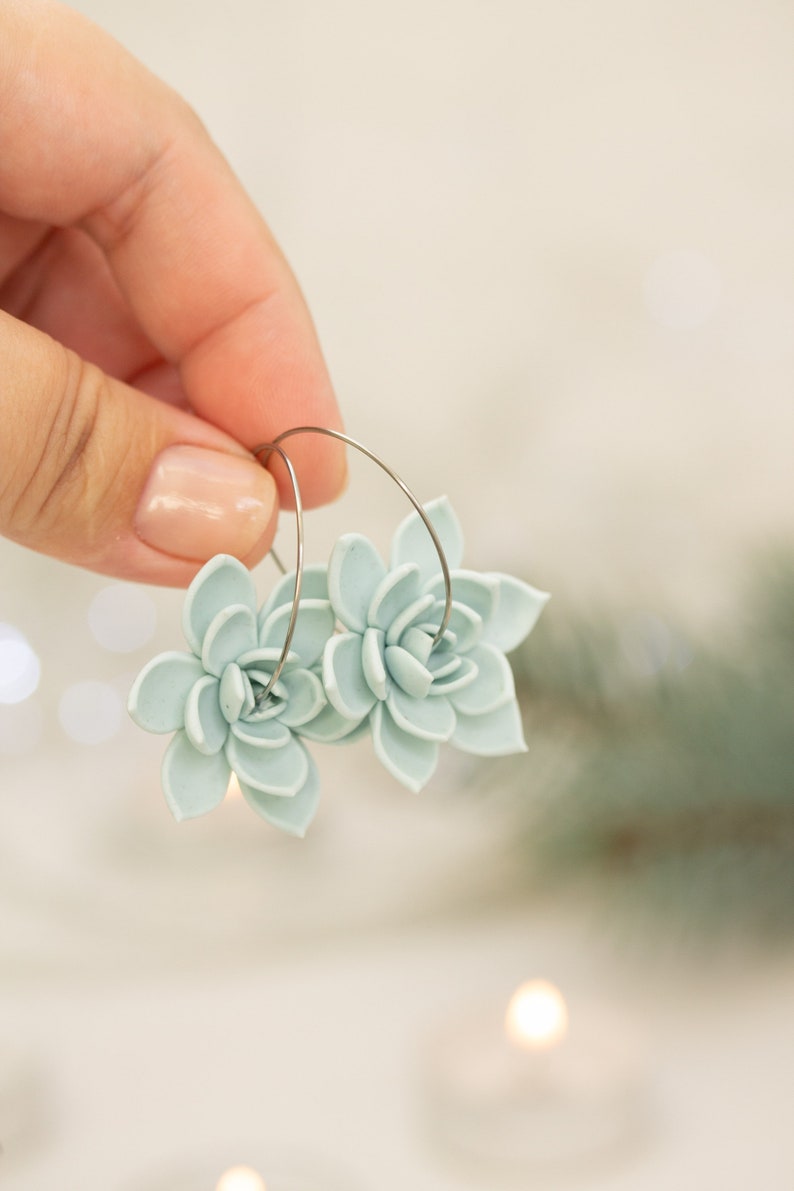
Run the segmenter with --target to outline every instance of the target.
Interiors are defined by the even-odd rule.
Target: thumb
[[[0,532],[23,545],[72,563],[121,578],[177,586],[186,586],[203,562],[218,552],[231,553],[250,566],[260,560],[269,548],[275,528],[277,501],[274,480],[234,439],[190,414],[145,395],[108,376],[44,334],[0,312]]]

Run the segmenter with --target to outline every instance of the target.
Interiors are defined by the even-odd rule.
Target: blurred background
[[[163,742],[129,724],[123,705],[134,673],[158,650],[180,647],[181,593],[116,584],[0,543],[0,1185],[17,1190],[214,1191],[222,1169],[244,1161],[262,1172],[270,1191],[579,1187],[594,1191],[783,1190],[793,1186],[794,998],[794,474],[794,164],[794,9],[775,0],[607,0],[363,3],[85,0],[78,5],[191,101],[267,217],[308,295],[351,433],[387,457],[424,499],[447,492],[465,527],[469,567],[513,571],[554,597],[515,660],[530,752],[486,766],[455,753],[419,799],[392,783],[364,743],[321,755],[325,801],[305,843],[280,838],[232,797],[211,817],[176,827],[158,789]],[[585,1073],[595,1061],[575,1022],[605,1010],[599,1087],[565,1080],[550,1115],[571,1142],[559,1162],[505,1157],[499,1123],[523,1092],[478,1084],[464,1109],[438,1037],[462,1013],[497,1014],[524,979],[553,980],[569,1002],[572,1053]],[[405,505],[378,470],[354,458],[348,495],[307,520],[310,557],[322,560],[339,532],[358,529],[385,546]],[[577,1147],[583,1119],[601,1114],[615,1125],[609,1144]],[[630,1076],[618,1060],[629,1033],[640,1040]],[[270,561],[256,575],[263,595],[276,573]],[[625,1108],[632,1096],[646,1105],[641,1126]],[[460,1139],[485,1136],[476,1162]]]

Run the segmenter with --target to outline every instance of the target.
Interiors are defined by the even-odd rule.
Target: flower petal
[[[324,652],[322,668],[323,682],[329,702],[345,717],[358,723],[370,710],[376,701],[376,697],[369,688],[364,673],[362,661],[362,637],[356,633],[343,633],[329,639]]]
[[[387,630],[387,644],[392,645],[400,644],[403,633],[418,620],[425,615],[428,610],[434,606],[435,598],[429,593],[425,593],[409,604],[393,618]]]
[[[493,711],[474,717],[457,712],[457,724],[450,742],[463,751],[483,756],[496,756],[528,751],[523,736],[520,711],[516,699],[512,700]]]
[[[515,648],[528,634],[534,626],[549,598],[549,594],[539,590],[520,580],[505,574],[492,574],[491,578],[498,580],[499,594],[495,609],[490,619],[486,621],[482,641],[494,645],[506,653]]]
[[[421,739],[407,733],[395,723],[386,704],[378,701],[370,718],[374,746],[376,754],[383,765],[395,778],[414,792],[419,792],[431,777],[436,768],[438,757],[438,746],[437,742]]]
[[[329,600],[301,599],[290,651],[295,656],[301,667],[308,669],[318,660],[328,639],[333,635],[335,623],[334,611]],[[266,648],[273,647],[281,649],[285,640],[291,612],[291,605],[283,605],[271,612],[260,628],[260,646]]]
[[[374,545],[361,534],[346,534],[338,539],[331,554],[328,566],[328,584],[329,596],[336,615],[347,629],[362,633],[367,626],[367,613],[374,591],[386,574],[386,567]]]
[[[153,733],[168,733],[183,727],[186,701],[194,683],[205,675],[204,668],[199,659],[192,654],[176,651],[170,651],[159,655],[146,664],[136,678],[128,697],[128,710],[131,717],[138,726]]]
[[[431,653],[426,664],[428,668],[433,675],[434,681],[438,681],[449,676],[461,667],[461,658],[452,651],[439,648]]]
[[[284,711],[286,690],[280,679],[275,685],[266,699],[258,703],[254,699],[252,709],[241,717],[241,721],[248,723],[257,723],[276,717],[281,717]],[[249,671],[250,675],[253,681],[257,683],[260,689],[265,689],[269,680],[269,674],[261,674],[256,671]]]
[[[457,659],[459,664],[448,674],[441,676],[434,676],[434,681],[429,693],[432,696],[450,695],[452,692],[460,690],[475,682],[477,677],[478,671],[476,664],[472,661],[469,655]]]
[[[450,641],[454,640],[454,647],[458,653],[465,654],[478,643],[482,636],[483,630],[483,622],[480,616],[466,605],[453,600],[450,613],[450,618],[444,639],[450,634]],[[437,600],[433,608],[432,619],[436,625],[436,632],[442,621],[446,603],[442,600]]]
[[[399,644],[423,665],[427,666],[433,647],[433,639],[430,635],[415,627],[410,627],[401,635]]]
[[[362,666],[366,682],[373,694],[379,699],[385,699],[387,695],[390,684],[385,665],[385,648],[386,634],[381,630],[370,626],[364,633],[362,641]]]
[[[279,748],[260,748],[242,741],[233,733],[229,736],[226,746],[226,758],[241,782],[263,792],[282,797],[293,797],[301,788],[308,775],[309,764],[307,751],[296,738],[292,737],[287,744]]]
[[[416,699],[394,686],[388,698],[387,705],[396,725],[409,734],[425,740],[445,741],[449,739],[454,731],[456,720],[455,713],[449,701],[445,698],[425,699]]]
[[[211,675],[206,675],[193,686],[186,702],[185,715],[185,730],[193,747],[205,755],[217,754],[223,746],[228,735],[229,725],[221,710],[219,700],[219,680]]]
[[[295,572],[294,570],[281,577],[263,605],[259,614],[259,624],[262,625],[272,611],[285,604],[291,607],[294,599]],[[325,564],[311,564],[304,567],[301,588],[301,599],[328,599],[327,568]]]
[[[253,710],[253,696],[249,680],[237,664],[233,662],[226,666],[220,679],[219,696],[219,704],[223,715],[228,723],[233,723],[239,718],[248,703],[247,710]]]
[[[196,817],[212,810],[222,802],[228,786],[230,771],[224,752],[211,755],[202,754],[193,747],[184,731],[180,731],[169,744],[162,762],[162,784],[168,806],[177,821]]]
[[[441,572],[441,565],[432,539],[418,513],[413,512],[400,525],[396,531],[392,542],[391,563],[392,568],[407,562],[415,562],[419,567],[423,584]],[[443,496],[427,503],[423,507],[439,537],[450,570],[460,567],[463,554],[463,535],[461,526],[447,498]]]
[[[269,717],[255,720],[241,720],[231,726],[231,732],[239,740],[248,745],[262,749],[276,749],[285,747],[289,742],[291,735],[290,729],[277,718]]]
[[[255,613],[257,603],[255,587],[250,573],[240,561],[228,555],[217,555],[202,568],[191,583],[186,594],[182,617],[183,631],[188,642],[196,655],[200,656],[205,635],[211,623],[220,611],[231,605],[243,605]]]
[[[416,602],[420,595],[419,567],[412,563],[406,563],[388,573],[378,585],[373,595],[368,610],[367,617],[369,626],[380,628],[385,631],[389,629],[395,617],[402,611]]]
[[[480,644],[465,656],[477,666],[477,675],[475,681],[450,693],[450,699],[455,709],[468,715],[479,715],[494,710],[515,698],[515,688],[512,670],[504,654],[493,646]]]
[[[310,740],[320,743],[329,743],[346,742],[348,738],[362,733],[361,729],[367,732],[369,724],[366,718],[357,722],[341,714],[332,704],[328,703],[314,719],[296,729],[298,734]]]
[[[400,646],[388,646],[385,651],[386,667],[389,674],[400,687],[407,693],[417,698],[423,698],[429,691],[433,681],[433,677],[429,670],[411,654]]]
[[[319,804],[320,794],[320,782],[316,766],[307,753],[308,767],[308,774],[301,788],[291,797],[268,794],[254,788],[244,782],[240,782],[240,788],[246,800],[253,810],[272,825],[292,835],[303,838],[314,817]]]
[[[298,669],[284,674],[280,680],[286,690],[285,707],[280,717],[280,722],[292,728],[298,727],[314,719],[328,702],[320,678],[309,670]]]
[[[205,670],[219,678],[228,664],[237,661],[239,657],[256,646],[256,620],[254,612],[248,607],[241,605],[231,605],[218,613],[211,623],[205,635],[201,655]]]
[[[453,600],[477,613],[484,622],[492,616],[497,605],[499,597],[499,582],[497,576],[492,574],[481,574],[474,571],[458,569],[451,573],[451,587]],[[433,593],[437,599],[444,601],[446,595],[443,575],[438,574],[426,586],[426,590]]]

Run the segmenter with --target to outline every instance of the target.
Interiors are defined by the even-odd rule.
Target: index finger
[[[7,67],[0,76],[0,206],[14,216],[63,226],[79,225],[100,244],[139,324],[164,357],[178,365],[184,390],[194,410],[250,448],[299,423],[339,427],[340,416],[312,322],[294,276],[260,215],[190,107],[100,29],[60,4],[29,2],[0,4],[0,37],[7,51]],[[295,443],[294,458],[306,504],[320,503],[339,493],[346,467],[337,443],[308,436]]]

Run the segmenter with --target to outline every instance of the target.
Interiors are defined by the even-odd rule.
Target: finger
[[[120,291],[104,255],[93,240],[79,230],[67,229],[51,235],[14,271],[0,290],[0,306],[10,314],[43,331],[110,375],[124,379],[133,377],[161,362],[162,358],[140,329]]]
[[[312,323],[294,278],[265,225],[199,122],[181,100],[95,27],[61,6],[31,2],[0,11],[0,29],[18,48],[16,60],[0,79],[0,206],[20,218],[81,225],[100,243],[141,328],[165,359],[177,364],[191,407],[250,447],[297,423],[339,426],[339,414]],[[344,482],[344,462],[338,443],[316,438],[295,443],[294,456],[307,504],[335,496]]]
[[[274,479],[235,441],[205,422],[113,380],[40,332],[0,313],[0,408],[0,531],[24,545],[86,567],[123,578],[185,586],[203,562],[219,551],[234,554],[249,566],[260,560],[269,548],[275,527],[277,500]]]

